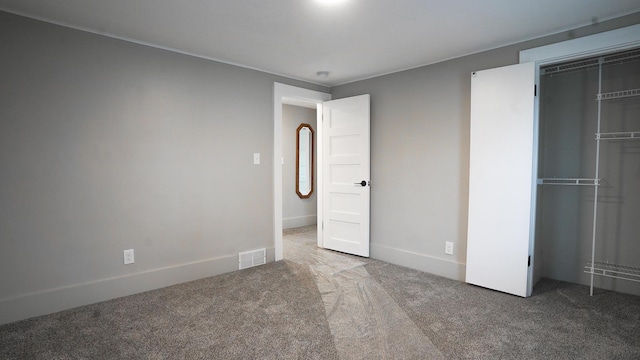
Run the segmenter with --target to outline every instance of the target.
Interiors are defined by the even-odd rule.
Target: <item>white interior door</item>
[[[369,257],[370,172],[370,97],[368,94],[325,102],[322,105],[322,121],[320,158],[322,180],[320,189],[322,222],[319,226],[322,241],[318,242],[321,247],[361,256]]]
[[[533,246],[533,211],[535,191],[534,166],[536,158],[534,103],[535,69],[533,62],[475,72],[471,80],[471,119],[469,200],[466,279],[468,283],[524,297],[530,296],[532,288],[530,272],[532,268],[530,264]]]

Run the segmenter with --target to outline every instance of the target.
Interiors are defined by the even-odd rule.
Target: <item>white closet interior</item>
[[[537,265],[543,277],[589,285],[593,294],[594,287],[636,294],[640,295],[640,51],[638,49],[542,67],[540,71],[540,84],[538,178],[536,229],[535,245],[541,256]]]

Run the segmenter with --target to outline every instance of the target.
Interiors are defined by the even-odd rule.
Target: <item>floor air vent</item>
[[[266,263],[266,249],[265,248],[239,253],[239,269],[243,269],[264,264]]]

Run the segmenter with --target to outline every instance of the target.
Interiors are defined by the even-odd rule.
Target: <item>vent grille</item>
[[[239,269],[244,269],[256,266],[266,264],[266,248],[261,249],[253,250],[250,251],[239,253]]]

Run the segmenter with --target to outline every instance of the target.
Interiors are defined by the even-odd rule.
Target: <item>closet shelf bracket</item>
[[[584,272],[589,274],[632,281],[640,282],[640,268],[625,266],[614,264],[602,262],[593,262],[589,261],[585,267],[585,271]]]

